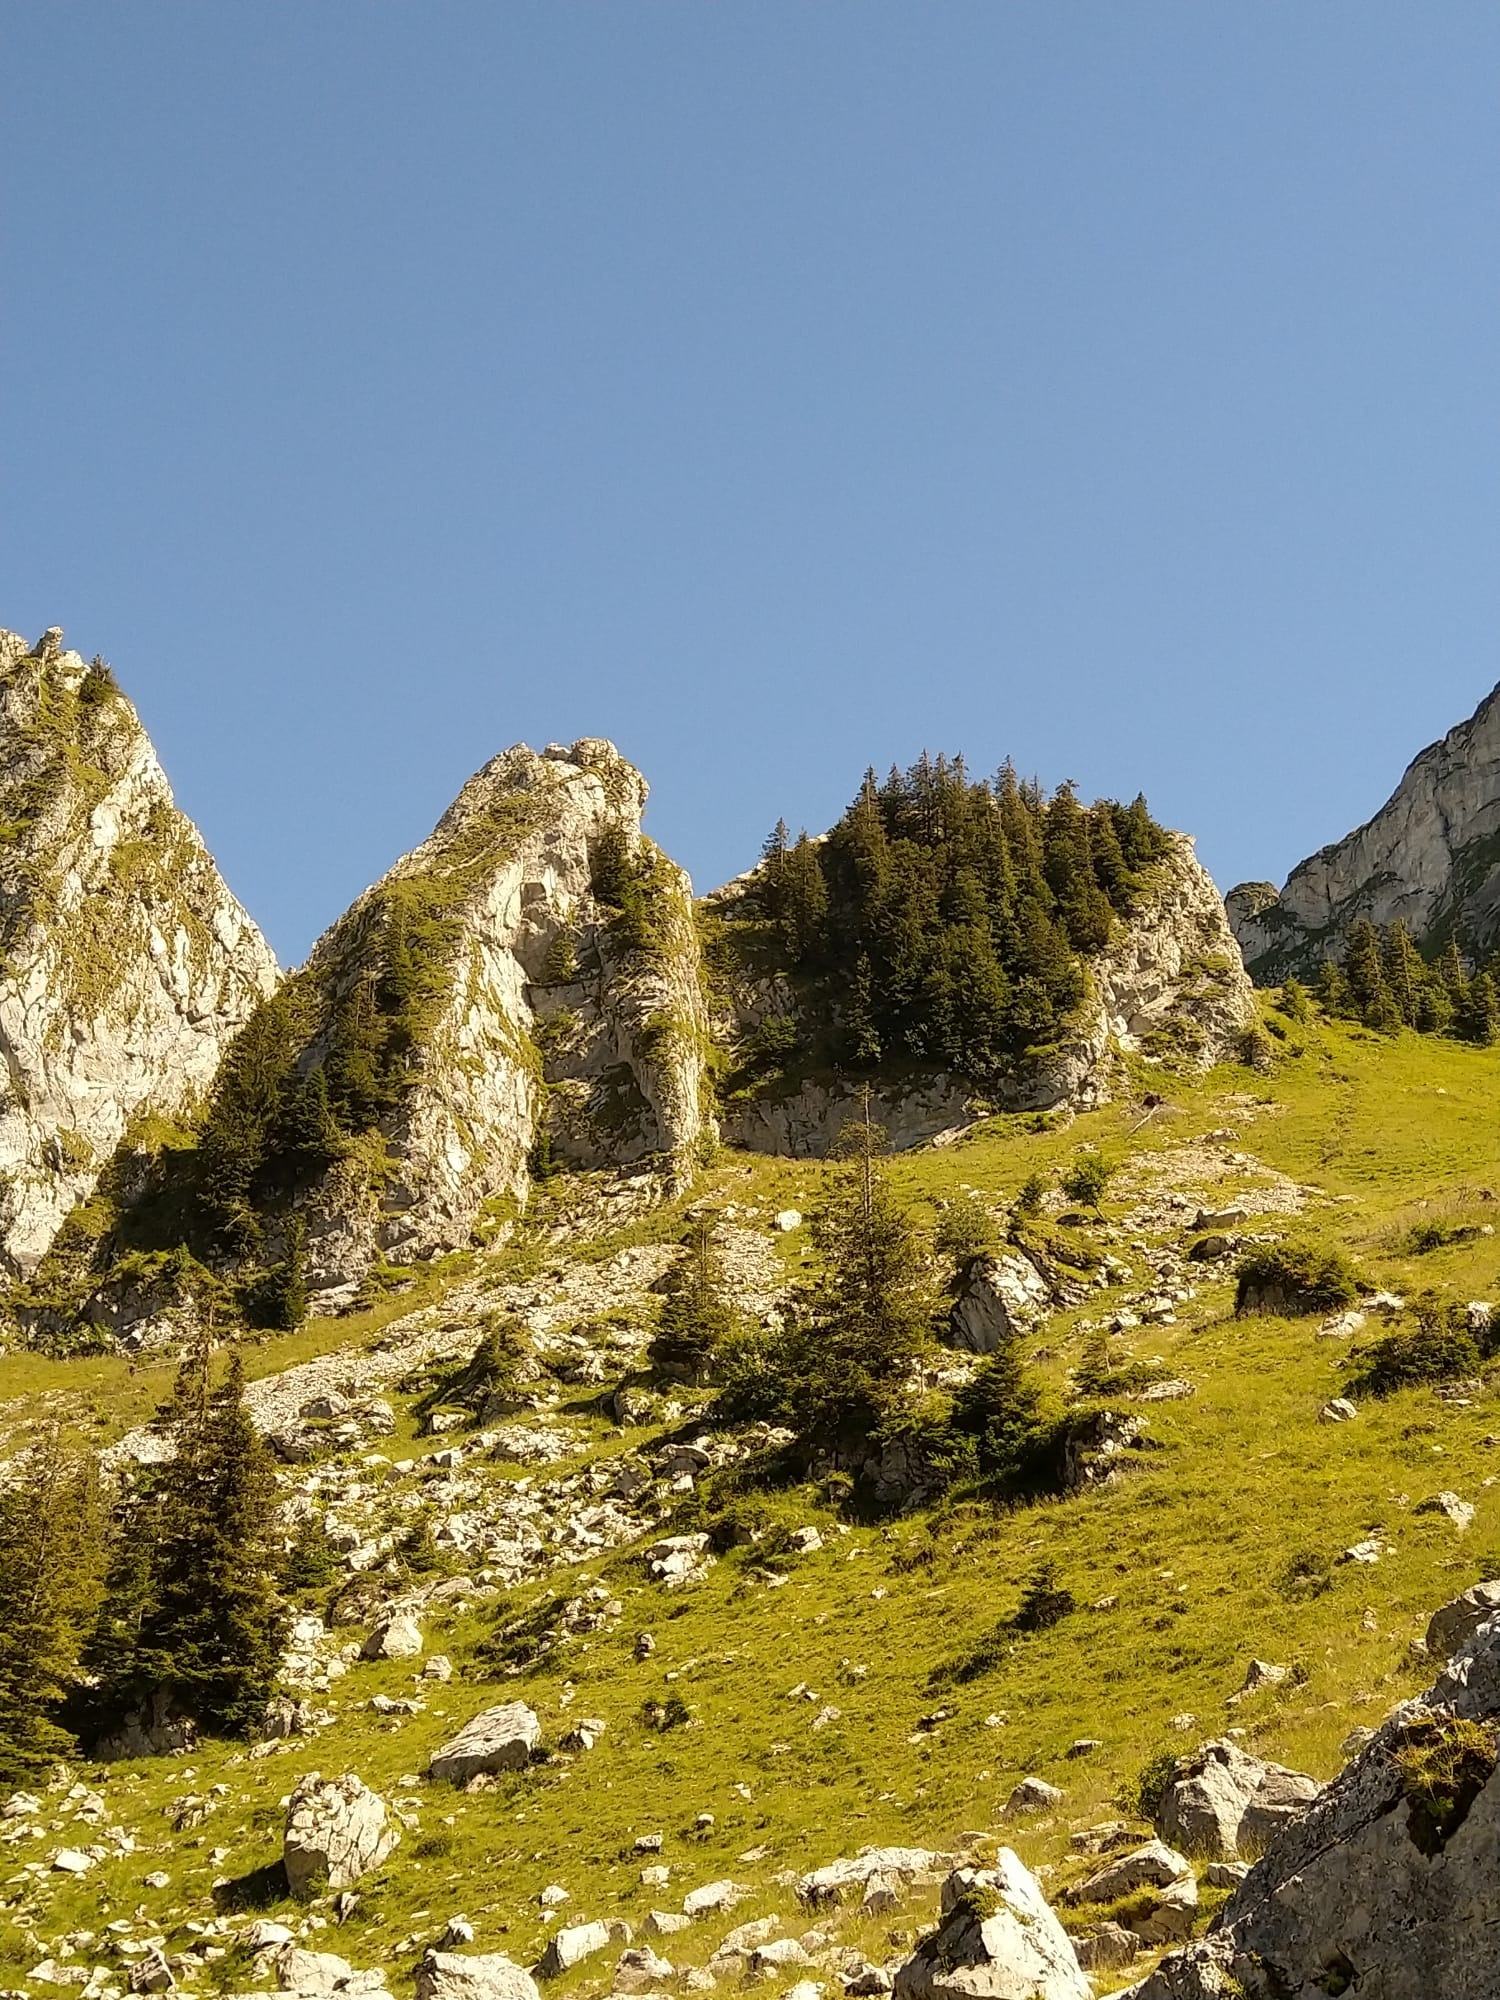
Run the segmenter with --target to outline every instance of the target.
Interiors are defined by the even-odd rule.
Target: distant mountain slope
[[[1279,893],[1271,883],[1241,883],[1225,898],[1229,919],[1250,972],[1261,984],[1309,972],[1335,952],[1344,930],[1358,917],[1382,926],[1399,918],[1425,948],[1439,947],[1454,935],[1469,952],[1486,952],[1500,941],[1500,690],[1497,686],[1470,717],[1414,759],[1387,804],[1366,824],[1300,863]]]
[[[225,1046],[278,980],[277,961],[255,925],[231,894],[191,822],[178,809],[149,739],[106,667],[63,649],[55,627],[33,646],[15,633],[0,631],[0,1050],[7,1070],[0,1102],[0,1258],[16,1273],[34,1269],[74,1204],[86,1199],[131,1121],[144,1114],[178,1117],[211,1085]]]

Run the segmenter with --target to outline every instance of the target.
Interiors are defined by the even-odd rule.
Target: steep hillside
[[[1064,1895],[1149,1834],[1138,1780],[1149,1761],[1217,1739],[1324,1781],[1363,1731],[1434,1676],[1420,1645],[1432,1609],[1500,1566],[1494,1366],[1379,1393],[1367,1384],[1376,1341],[1418,1325],[1405,1300],[1465,1304],[1495,1296],[1500,1063],[1486,1050],[1268,1014],[1277,1066],[1173,1079],[1137,1063],[1133,1090],[1077,1116],[992,1115],[952,1143],[899,1155],[886,1172],[925,1239],[972,1199],[1001,1220],[1034,1176],[1046,1186],[1039,1226],[1093,1274],[1025,1319],[1024,1351],[1066,1408],[1115,1412],[1103,1450],[1049,1500],[998,1505],[967,1481],[880,1519],[853,1508],[839,1475],[776,1470],[764,1430],[715,1421],[713,1393],[655,1375],[645,1353],[687,1208],[716,1218],[734,1292],[768,1324],[821,1262],[806,1226],[839,1172],[821,1161],[726,1155],[684,1199],[620,1227],[607,1221],[610,1176],[548,1181],[515,1238],[361,1317],[322,1321],[250,1350],[254,1415],[277,1445],[286,1537],[327,1551],[322,1581],[304,1574],[281,1704],[251,1745],[202,1741],[189,1756],[82,1765],[11,1809],[0,1937],[8,1985],[41,1994],[55,1978],[111,1992],[156,1951],[188,1989],[242,1991],[336,1976],[276,1946],[335,1954],[396,1995],[444,1938],[458,1962],[428,1960],[417,1990],[447,1993],[476,1955],[503,1953],[561,1995],[697,1991],[744,1976],[876,1994],[932,1926],[940,1877],[965,1855],[993,1870],[1001,1842],[1018,1852],[1097,1971],[1046,1991],[1107,1993],[1187,1929],[1201,1931],[1243,1866],[1198,1857],[1190,1899],[1171,1850],[1156,1890]],[[0,1359],[0,1451],[13,1450],[49,1415],[104,1443],[148,1419],[173,1363]],[[312,1773],[354,1773],[384,1801],[400,1841],[355,1880],[294,1900],[277,1872],[289,1801]],[[1234,1317],[1236,1261],[1291,1240],[1350,1254],[1364,1290],[1357,1310]],[[524,1321],[539,1371],[510,1413],[483,1417],[442,1393],[496,1314]],[[432,1757],[477,1713],[518,1700],[537,1717],[535,1748],[466,1784],[428,1774]],[[1057,1176],[1096,1156],[1116,1167],[1098,1210],[1064,1212]],[[940,1350],[923,1365],[945,1395],[977,1369],[974,1355]],[[887,1852],[814,1881],[811,1873],[871,1846]]]
[[[1334,955],[1349,924],[1362,917],[1381,927],[1400,919],[1430,956],[1455,936],[1470,954],[1486,955],[1500,943],[1500,694],[1499,688],[1486,697],[1472,716],[1414,759],[1386,805],[1365,825],[1298,864],[1279,893],[1271,883],[1239,884],[1226,898],[1229,920],[1251,974],[1262,984],[1313,973],[1324,959]]]
[[[91,1196],[102,1170],[133,1121],[179,1119],[211,1085],[226,1045],[278,981],[276,962],[256,927],[230,893],[191,823],[178,810],[147,735],[105,666],[64,650],[54,629],[33,647],[14,633],[0,632],[0,1044],[7,1072],[0,1108],[0,1258],[14,1275],[34,1271],[71,1209]]]

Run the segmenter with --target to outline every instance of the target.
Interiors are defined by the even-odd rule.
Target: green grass
[[[812,1923],[778,1880],[879,1841],[950,1848],[981,1828],[1056,1871],[1050,1893],[1092,1866],[1068,1854],[1069,1831],[1109,1816],[1151,1758],[1237,1726],[1260,1753],[1326,1777],[1340,1766],[1339,1742],[1432,1678],[1409,1649],[1435,1606],[1500,1565],[1500,1409],[1492,1386],[1464,1408],[1419,1387],[1362,1403],[1355,1423],[1321,1427],[1317,1413],[1351,1373],[1351,1341],[1319,1338],[1317,1319],[1234,1318],[1232,1265],[1191,1267],[1198,1294],[1167,1324],[1114,1335],[1114,1364],[1155,1362],[1195,1386],[1190,1400],[1139,1406],[1162,1450],[1115,1487],[1010,1513],[958,1495],[936,1511],[878,1526],[839,1522],[812,1486],[765,1498],[772,1529],[817,1522],[826,1547],[805,1559],[732,1549],[695,1589],[663,1593],[628,1550],[506,1594],[507,1617],[601,1581],[624,1607],[617,1625],[565,1644],[517,1678],[483,1679],[481,1649],[497,1621],[493,1606],[429,1629],[428,1646],[455,1660],[454,1682],[425,1689],[427,1712],[395,1724],[363,1707],[373,1693],[411,1693],[413,1664],[358,1664],[333,1688],[340,1718],[325,1735],[258,1762],[216,1743],[191,1760],[87,1772],[140,1845],[79,1883],[17,1884],[14,1869],[73,1835],[13,1848],[8,1920],[47,1940],[145,1907],[154,1924],[205,1916],[214,1879],[251,1871],[279,1853],[280,1801],[306,1769],[354,1770],[390,1798],[454,1727],[487,1704],[519,1695],[538,1709],[549,1745],[582,1715],[608,1722],[595,1751],[542,1764],[479,1795],[416,1787],[421,1822],[323,1946],[403,1980],[419,1949],[460,1910],[476,1924],[478,1946],[532,1961],[547,1938],[536,1894],[554,1880],[572,1891],[563,1921],[677,1909],[686,1890],[728,1874],[751,1891],[734,1913],[655,1944],[677,1966],[701,1963],[730,1926],[775,1910],[794,1935]],[[1290,1030],[1273,1076],[1235,1067],[1168,1087],[1169,1103],[1147,1120],[1123,1102],[1069,1121],[993,1118],[956,1145],[900,1157],[891,1174],[929,1221],[966,1187],[999,1206],[1037,1169],[1054,1177],[1087,1146],[1122,1165],[1084,1239],[1131,1264],[1143,1290],[1157,1242],[1191,1243],[1194,1200],[1215,1206],[1267,1184],[1226,1147],[1319,1190],[1296,1219],[1271,1214],[1242,1226],[1347,1250],[1371,1284],[1451,1302],[1500,1294],[1500,1242],[1461,1227],[1431,1247],[1412,1247],[1421,1220],[1484,1224],[1500,1181],[1500,1053],[1313,1022]],[[103,1435],[155,1402],[171,1365],[0,1359],[0,1428],[65,1404]],[[779,1207],[810,1208],[825,1171],[818,1164],[726,1156],[693,1191],[764,1226]],[[1194,1186],[1170,1230],[1126,1227],[1147,1183],[1223,1127],[1218,1181]],[[255,1374],[377,1335],[410,1297],[253,1349]],[[1121,1302],[1116,1288],[1056,1317],[1036,1339],[1040,1365],[1060,1389],[1084,1350],[1078,1323]],[[931,1921],[933,1896],[920,1891],[898,1918],[871,1925],[844,1911],[816,1922],[885,1958],[892,1924],[916,1937]],[[1029,1579],[1049,1562],[1078,1607],[1039,1632],[1010,1626]],[[172,1795],[218,1782],[232,1795],[199,1833],[173,1837],[162,1809]],[[1042,1819],[1001,1822],[1010,1789],[1031,1773],[1065,1788],[1063,1805]],[[591,1453],[650,1442],[584,1411],[588,1390],[568,1416]],[[1299,1670],[1283,1685],[1227,1706],[1256,1655]],[[1466,1536],[1415,1504],[1450,1487],[1479,1508]],[[561,1995],[607,1992],[610,1953],[554,1984]],[[681,1226],[680,1207],[654,1213],[610,1241],[660,1241]],[[653,1729],[641,1712],[677,1697],[689,1710],[685,1725]],[[1372,1534],[1389,1545],[1374,1567],[1339,1560]],[[773,1240],[790,1274],[808,1253],[800,1231]],[[639,1868],[659,1858],[674,1871],[668,1890],[645,1890]],[[660,1858],[631,1851],[638,1833],[664,1834]],[[963,1681],[951,1669],[985,1650],[993,1664]],[[173,1877],[160,1894],[139,1885],[157,1865]],[[648,1661],[633,1657],[642,1630],[658,1641]],[[1102,1739],[1087,1758],[1067,1754],[1081,1737]],[[28,1956],[13,1932],[7,1965]]]

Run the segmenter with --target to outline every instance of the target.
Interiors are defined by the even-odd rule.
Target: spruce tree
[[[1344,966],[1352,1003],[1360,1020],[1367,1026],[1387,1030],[1399,1025],[1400,1019],[1386,984],[1384,960],[1378,931],[1367,919],[1358,919],[1350,926],[1346,938]]]
[[[241,1735],[259,1719],[275,1683],[287,1618],[278,1590],[275,1533],[277,1493],[271,1458],[245,1410],[243,1365],[234,1354],[221,1384],[212,1385],[211,1336],[203,1332],[183,1362],[170,1402],[163,1413],[174,1455],[147,1477],[126,1508],[88,1661],[98,1678],[93,1704],[100,1732],[147,1708],[189,1717],[216,1734]]]
[[[937,1298],[915,1229],[890,1187],[882,1163],[886,1135],[870,1120],[867,1102],[862,1118],[846,1126],[834,1151],[838,1163],[828,1195],[813,1218],[813,1236],[823,1258],[823,1274],[812,1296],[800,1396],[799,1427],[809,1441],[830,1444],[868,1436],[901,1403],[915,1363],[930,1345]]]
[[[58,1716],[77,1681],[81,1641],[96,1609],[102,1560],[101,1521],[93,1465],[64,1449],[55,1431],[23,1453],[0,1491],[0,1789],[29,1784],[76,1747]]]
[[[1455,1016],[1455,1028],[1463,1038],[1479,1046],[1491,1046],[1500,1036],[1500,990],[1491,974],[1486,971],[1480,973],[1471,981],[1462,1008]]]
[[[1026,1366],[1017,1341],[1012,1337],[986,1358],[955,1399],[952,1418],[953,1429],[974,1439],[979,1472],[992,1489],[1002,1494],[1014,1494],[1040,1484],[1054,1429],[1044,1416],[1044,1388],[1039,1378]]]
[[[737,1317],[725,1287],[722,1264],[711,1224],[706,1218],[696,1221],[686,1241],[686,1255],[668,1271],[658,1323],[648,1354],[654,1368],[669,1378],[698,1385],[711,1378],[715,1359],[734,1329]]]

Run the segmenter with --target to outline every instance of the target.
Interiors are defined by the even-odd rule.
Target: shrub
[[[949,1205],[941,1217],[934,1235],[934,1245],[939,1254],[952,1261],[956,1274],[960,1275],[977,1260],[993,1252],[998,1246],[999,1232],[993,1215],[983,1202],[973,1195],[963,1195]]]
[[[1097,1154],[1085,1154],[1078,1159],[1061,1179],[1062,1192],[1071,1200],[1098,1212],[1101,1200],[1116,1169]]]
[[[1362,1366],[1349,1385],[1350,1390],[1381,1398],[1404,1388],[1477,1375],[1482,1364],[1479,1349],[1458,1308],[1433,1308],[1420,1313],[1415,1327],[1398,1331],[1376,1342],[1360,1355]]]
[[[1241,1315],[1261,1313],[1290,1317],[1337,1310],[1353,1304],[1359,1290],[1353,1268],[1344,1252],[1311,1244],[1286,1243],[1257,1249],[1237,1265],[1236,1313]]]
[[[1048,1191],[1048,1181],[1041,1173],[1035,1171],[1029,1175],[1016,1196],[1014,1208],[1016,1215],[1027,1217],[1039,1214]]]
[[[1051,1628],[1076,1609],[1076,1600],[1071,1590],[1059,1583],[1055,1563],[1049,1560],[1039,1565],[1026,1585],[1021,1602],[1011,1621],[1013,1630],[1020,1632],[1035,1632]]]
[[[1175,1779],[1180,1752],[1170,1747],[1163,1747],[1146,1760],[1134,1777],[1123,1784],[1119,1794],[1119,1804],[1131,1816],[1154,1822]]]

